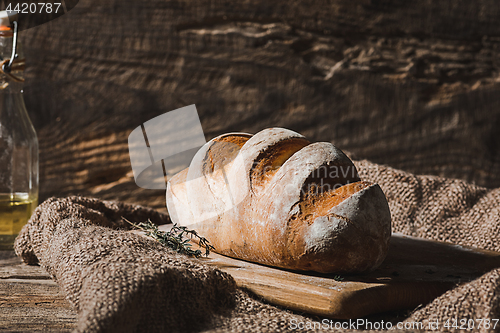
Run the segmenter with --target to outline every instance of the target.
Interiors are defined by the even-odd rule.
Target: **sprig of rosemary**
[[[335,275],[333,278],[334,280],[340,282],[344,280],[344,279],[343,277],[339,275]]]
[[[190,240],[194,238],[198,238],[198,245],[205,248],[205,256],[209,255],[210,251],[215,249],[209,242],[207,239],[201,236],[194,230],[190,230],[185,227],[174,224],[170,231],[165,232],[158,229],[158,227],[148,219],[148,222],[133,223],[122,217],[122,219],[137,229],[144,231],[146,235],[158,241],[163,245],[176,251],[179,253],[184,254],[198,258],[202,256],[202,252],[200,249],[192,250]]]

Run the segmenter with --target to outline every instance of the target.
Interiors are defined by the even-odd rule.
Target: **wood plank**
[[[76,320],[76,313],[65,298],[56,282],[39,266],[30,266],[23,264],[13,251],[0,251],[0,330],[21,332],[52,331],[69,332],[75,328]]]

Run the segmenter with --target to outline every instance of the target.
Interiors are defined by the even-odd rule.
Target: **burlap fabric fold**
[[[137,222],[149,219],[158,224],[169,222],[167,217],[145,208],[81,197],[72,197],[61,199],[51,198],[39,206],[16,240],[16,253],[28,264],[40,263],[56,280],[78,314],[77,332],[180,332],[199,331],[222,332],[283,332],[293,330],[291,323],[320,321],[322,318],[306,317],[264,303],[237,289],[231,276],[168,250],[155,241],[127,231],[128,226],[121,217]],[[379,183],[387,196],[393,219],[393,230],[410,235],[500,251],[500,189],[488,190],[462,181],[428,176],[417,176],[365,161],[355,162],[362,179]],[[474,281],[457,287],[410,314],[406,321],[428,323],[437,321],[442,325],[449,319],[500,319],[500,270],[495,269]],[[493,325],[485,326],[479,331],[493,331]],[[328,328],[329,333],[336,330]]]

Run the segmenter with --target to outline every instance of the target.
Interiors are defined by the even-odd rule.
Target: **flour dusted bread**
[[[222,135],[205,144],[194,157],[189,167],[172,177],[167,186],[167,206],[173,222],[188,226],[196,230],[210,241],[218,253],[254,262],[295,270],[309,270],[327,273],[355,273],[370,270],[378,266],[386,256],[391,233],[391,216],[386,199],[379,185],[361,181],[354,165],[343,152],[327,142],[311,143],[298,133],[283,128],[270,128],[255,134],[233,133]]]

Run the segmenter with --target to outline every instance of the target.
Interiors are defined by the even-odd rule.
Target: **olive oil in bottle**
[[[0,250],[12,250],[15,238],[30,217],[38,201],[38,143],[36,133],[27,112],[22,95],[24,63],[22,52],[17,44],[17,22],[13,21],[12,25],[6,11],[0,11]]]
[[[28,193],[17,193],[13,195],[9,194],[0,194],[0,250],[12,250],[12,245],[15,238],[30,217],[34,209],[37,205],[37,197],[30,197]]]

